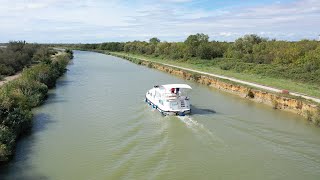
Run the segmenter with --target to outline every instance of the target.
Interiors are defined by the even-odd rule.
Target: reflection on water
[[[24,138],[18,143],[16,155],[9,165],[1,168],[0,179],[320,179],[320,129],[309,124],[300,117],[286,112],[276,111],[269,107],[259,104],[222,92],[151,69],[133,64],[121,59],[96,53],[76,51],[73,63],[64,77],[60,79],[55,89],[50,91],[49,98],[43,106],[35,109],[34,125],[31,135]],[[168,83],[186,83],[191,85],[193,89],[190,93],[192,108],[192,115],[180,117],[170,116],[163,116],[143,101],[145,92],[155,84],[165,84]]]

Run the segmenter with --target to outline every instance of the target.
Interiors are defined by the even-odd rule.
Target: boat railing
[[[189,100],[189,97],[184,95],[172,93],[164,93],[163,96],[164,98],[169,99],[182,99]]]

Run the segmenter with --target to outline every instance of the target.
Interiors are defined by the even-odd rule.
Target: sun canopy
[[[185,84],[167,84],[165,85],[161,85],[162,87],[169,90],[173,88],[188,89],[192,89],[189,85]]]

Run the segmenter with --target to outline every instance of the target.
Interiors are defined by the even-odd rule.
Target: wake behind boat
[[[189,98],[186,94],[186,90],[188,89],[192,89],[189,85],[185,84],[167,84],[165,85],[157,85],[155,86],[146,93],[146,97],[145,101],[164,115],[178,115],[183,116],[187,114],[191,113],[190,103]]]

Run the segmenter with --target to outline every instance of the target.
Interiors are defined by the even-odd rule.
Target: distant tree
[[[10,41],[7,46],[7,49],[13,51],[13,52],[22,51],[22,50],[26,43],[25,41]]]
[[[149,43],[154,44],[156,44],[161,42],[160,39],[156,38],[158,37],[154,37],[150,39],[149,42]]]
[[[253,46],[254,44],[258,44],[264,41],[266,41],[267,40],[254,34],[249,34],[251,35],[245,35],[245,36],[240,38],[235,41],[234,46],[235,50],[239,51],[245,54],[249,54],[253,52]]]
[[[154,53],[155,51],[156,45],[154,44],[150,44],[145,47],[146,54],[150,55]]]
[[[195,57],[197,54],[197,50],[199,45],[202,44],[207,44],[209,41],[209,36],[202,33],[196,33],[198,34],[188,36],[188,38],[183,42],[186,44],[187,48],[187,52],[188,56]]]
[[[237,39],[230,48],[227,53],[226,57],[232,57],[238,59],[242,59],[246,61],[247,62],[253,62],[254,56],[253,58],[253,54],[254,46],[261,43],[261,42],[265,42],[268,40],[257,35],[253,34],[249,34]]]
[[[209,43],[202,43],[198,46],[197,51],[196,53],[198,58],[199,57],[202,59],[211,59],[213,56],[213,49],[210,45]]]
[[[170,51],[171,43],[165,42],[161,42],[163,43],[160,43],[156,46],[155,53],[156,56],[168,56]]]
[[[185,41],[185,43],[189,46],[198,46],[202,43],[208,43],[209,41],[209,36],[205,34],[201,33],[202,34],[198,33],[196,35],[192,35],[188,36],[188,37]]]

